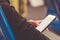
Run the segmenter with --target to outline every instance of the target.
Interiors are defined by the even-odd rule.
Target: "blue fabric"
[[[58,11],[60,11],[60,0],[46,0],[46,4],[48,9],[47,10],[47,15],[52,14],[50,15],[55,15],[56,17],[56,19],[49,25],[49,29],[52,30],[52,31],[57,33],[60,34],[60,22],[59,15],[60,17],[59,13],[60,14],[59,12],[58,14],[56,9],[55,2],[58,6]]]
[[[0,40],[6,40],[1,28],[0,26]]]
[[[6,39],[7,40],[15,40],[14,36],[11,29],[6,17],[1,6],[0,7],[0,27],[1,27]]]

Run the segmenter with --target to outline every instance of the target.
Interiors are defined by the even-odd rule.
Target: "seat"
[[[2,6],[0,6],[0,40],[15,40],[14,33],[13,35],[12,29],[11,29],[7,19],[3,11]]]

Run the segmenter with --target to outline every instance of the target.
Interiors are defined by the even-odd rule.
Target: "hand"
[[[49,29],[47,27],[45,31],[49,31]]]
[[[29,20],[28,22],[34,26],[36,27],[43,21],[41,20]]]

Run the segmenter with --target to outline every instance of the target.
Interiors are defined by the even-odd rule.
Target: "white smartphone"
[[[46,29],[49,24],[57,17],[53,15],[49,15],[39,24],[40,25],[35,28],[41,32],[45,29]]]

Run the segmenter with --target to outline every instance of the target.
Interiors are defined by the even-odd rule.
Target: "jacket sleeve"
[[[23,18],[20,14],[15,11],[15,9],[9,6],[2,6],[5,14],[11,27],[16,38],[16,40],[49,40],[47,37],[42,34],[37,30],[34,28],[34,26],[27,22],[26,19]]]

